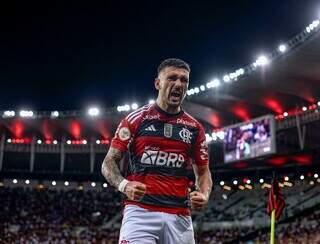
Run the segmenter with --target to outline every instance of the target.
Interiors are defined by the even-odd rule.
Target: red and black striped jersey
[[[130,158],[130,167],[127,179],[138,181],[145,184],[147,188],[145,195],[137,202],[126,200],[125,204],[135,204],[150,210],[186,215],[190,214],[188,194],[188,185],[189,181],[187,177],[188,169],[192,168],[192,163],[199,165],[208,165],[208,150],[206,142],[204,129],[200,123],[187,113],[182,110],[177,114],[170,114],[164,111],[155,104],[144,106],[128,115],[121,121],[111,142],[111,147],[116,148],[124,152],[129,150]]]

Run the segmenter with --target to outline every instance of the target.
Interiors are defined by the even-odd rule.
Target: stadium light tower
[[[286,52],[287,48],[287,46],[283,44],[281,44],[281,46],[280,44],[278,48],[281,53],[282,53]]]
[[[268,64],[269,62],[268,58],[264,55],[260,55],[262,56],[259,56],[255,63],[256,63],[257,66],[264,66]]]
[[[33,117],[33,113],[34,115],[33,111],[29,110],[21,110],[19,113],[20,117],[28,118]]]

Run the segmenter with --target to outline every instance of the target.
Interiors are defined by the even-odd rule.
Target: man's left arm
[[[207,205],[210,195],[212,187],[212,182],[211,173],[209,169],[209,165],[201,165],[193,164],[194,174],[195,172],[196,184],[196,191],[191,192],[190,194],[191,208],[195,210],[200,210]]]

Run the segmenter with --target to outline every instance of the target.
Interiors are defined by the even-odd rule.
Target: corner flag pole
[[[271,213],[271,225],[270,240],[270,244],[275,244],[275,209],[273,209]]]

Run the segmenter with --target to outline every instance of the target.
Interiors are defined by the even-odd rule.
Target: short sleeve
[[[207,165],[209,164],[208,153],[208,146],[206,140],[204,129],[202,126],[200,126],[199,131],[199,133],[194,147],[193,148],[194,151],[193,152],[195,165],[196,164],[200,166],[203,165]]]
[[[128,149],[128,145],[131,140],[132,136],[132,130],[131,126],[125,117],[120,123],[111,142],[111,147],[118,149],[123,152],[127,151]]]

